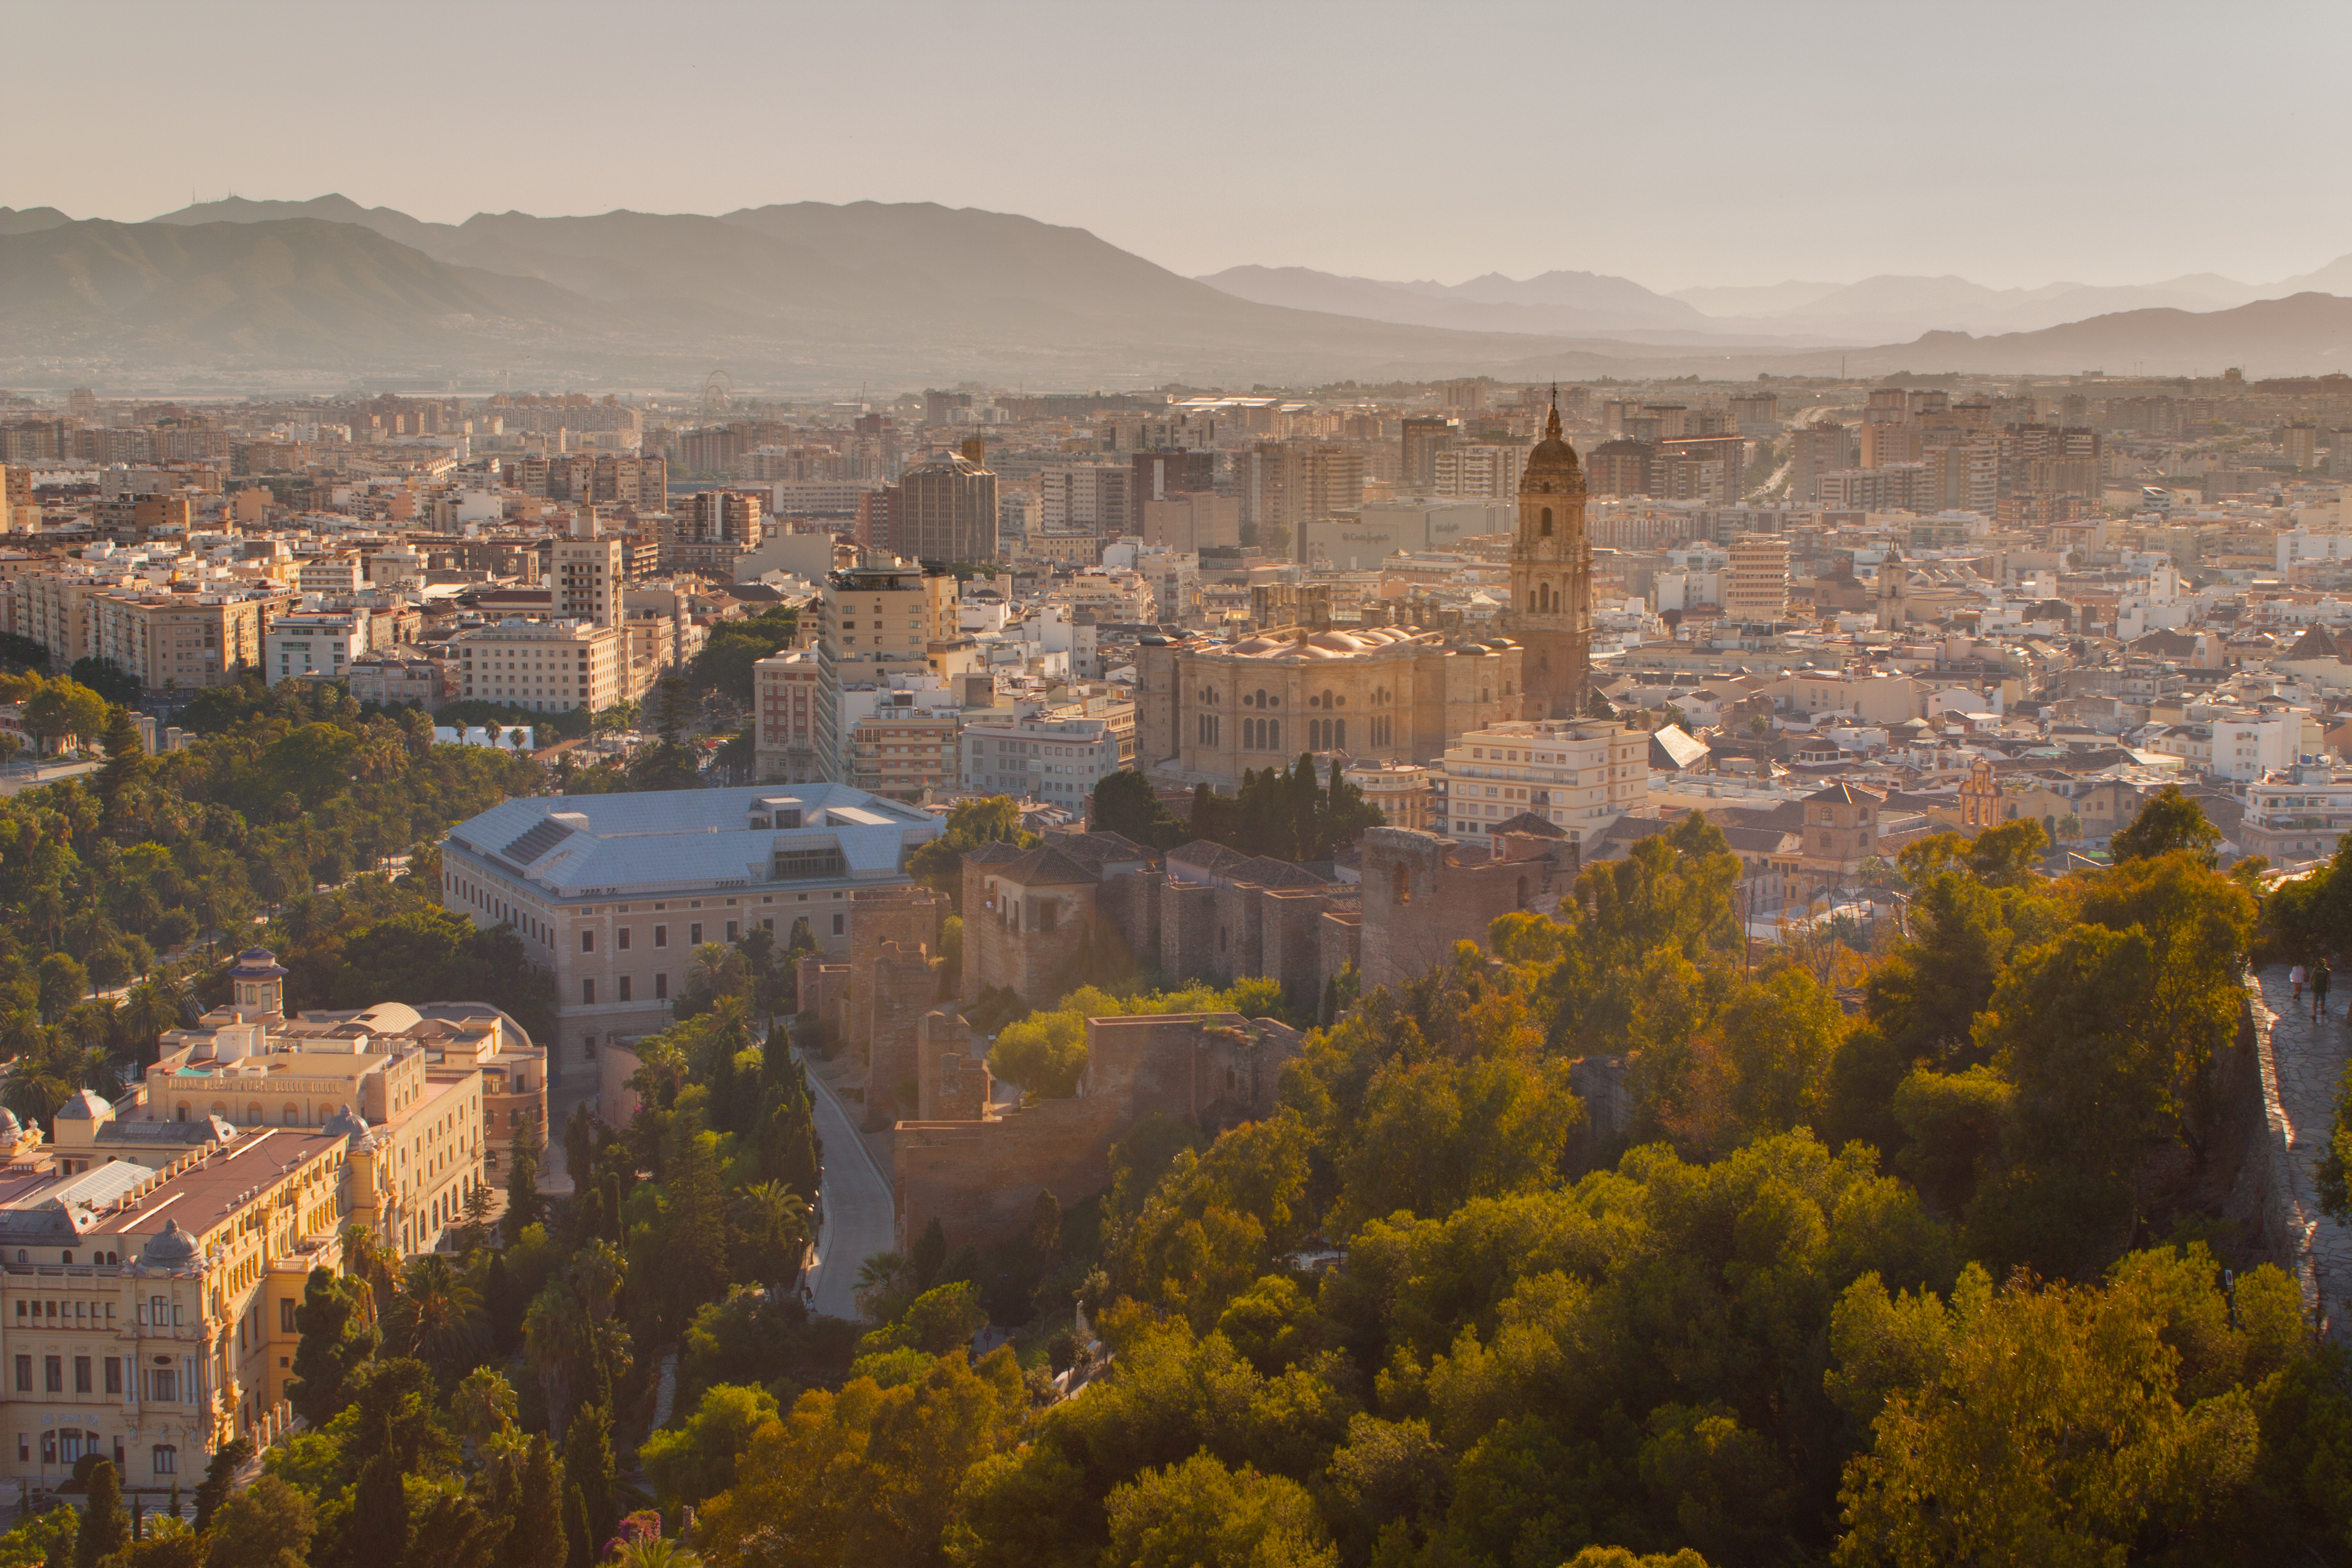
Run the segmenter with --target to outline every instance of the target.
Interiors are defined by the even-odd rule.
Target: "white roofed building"
[[[481,926],[513,925],[529,963],[555,975],[557,1039],[548,1043],[552,1061],[567,1065],[590,1059],[600,1044],[633,1039],[667,1026],[696,946],[738,941],[757,924],[783,944],[801,918],[826,952],[847,952],[855,889],[907,883],[906,858],[941,831],[941,821],[926,811],[841,784],[803,784],[512,799],[453,828],[441,848],[444,904]]]

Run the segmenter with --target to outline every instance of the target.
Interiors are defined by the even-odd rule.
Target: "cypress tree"
[[[565,1472],[574,1491],[584,1500],[589,1528],[582,1548],[610,1538],[618,1521],[614,1504],[614,1461],[610,1438],[610,1418],[608,1406],[583,1402],[573,1416],[566,1436],[563,1457]]]
[[[236,1473],[254,1454],[254,1447],[248,1439],[238,1437],[223,1446],[214,1456],[195,1493],[194,1528],[199,1534],[209,1528],[217,1510],[234,1489]]]
[[[665,1247],[671,1301],[670,1331],[682,1331],[701,1305],[724,1294],[728,1285],[725,1199],[715,1158],[704,1140],[700,1117],[689,1110],[676,1118],[675,1144],[666,1184],[668,1203],[664,1218]]]
[[[531,1439],[518,1491],[505,1555],[506,1568],[567,1568],[570,1555],[568,1532],[563,1516],[564,1470],[547,1438],[543,1435]]]
[[[353,1373],[375,1351],[381,1335],[372,1322],[355,1322],[362,1283],[340,1279],[330,1270],[316,1268],[310,1274],[296,1321],[301,1335],[292,1362],[293,1381],[288,1385],[287,1397],[294,1408],[315,1429],[320,1429],[350,1402],[349,1385]]]
[[[595,1557],[593,1531],[589,1521],[587,1507],[582,1488],[575,1483],[566,1487],[564,1520],[569,1552],[565,1561],[565,1568],[592,1568]]]
[[[111,1461],[102,1458],[91,1469],[87,1481],[88,1501],[79,1525],[74,1549],[75,1568],[96,1568],[102,1560],[122,1551],[130,1540],[128,1522],[122,1507],[119,1478]]]

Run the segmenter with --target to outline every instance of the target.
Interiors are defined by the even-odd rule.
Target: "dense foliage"
[[[797,610],[780,605],[755,616],[719,622],[710,627],[706,642],[687,669],[686,686],[696,694],[716,693],[748,710],[754,701],[754,664],[791,644],[797,632]]]
[[[658,1442],[677,1495],[708,1499],[696,1546],[720,1564],[845,1560],[971,1564],[1517,1564],[2262,1563],[2352,1552],[2352,1363],[2313,1340],[2298,1288],[2219,1218],[2221,1091],[2236,1072],[2239,969],[2258,931],[2247,884],[2211,870],[2201,835],[2159,801],[2116,868],[2045,879],[2039,824],[1925,841],[1903,856],[1909,932],[1879,958],[1747,953],[1734,913],[1739,864],[1701,818],[1586,872],[1562,916],[1509,915],[1475,949],[1309,1035],[1274,1116],[1206,1140],[1181,1122],[1147,1122],[1117,1149],[1104,1193],[1046,1195],[1032,1238],[986,1254],[939,1230],[868,1267],[868,1332],[845,1383],[782,1400],[730,1378]],[[1034,1093],[1066,1092],[1084,1061],[1084,1016],[1199,1000],[1084,993],[1001,1028],[992,1063]],[[1071,1284],[1115,1359],[1081,1398],[1052,1402],[1041,1379],[1083,1357],[1065,1296]],[[1578,1082],[1622,1071],[1625,1130],[1595,1125]],[[1016,1338],[976,1362],[961,1344],[984,1314]]]
[[[550,1018],[545,984],[524,973],[511,938],[438,914],[437,839],[454,823],[541,783],[530,760],[485,749],[433,745],[430,720],[417,711],[364,712],[343,690],[289,681],[270,691],[253,680],[205,692],[182,714],[194,737],[184,750],[149,757],[120,707],[64,722],[103,747],[99,771],[0,800],[0,1057],[19,1058],[6,1097],[18,1114],[43,1117],[81,1086],[110,1091],[152,1056],[156,1037],[215,994],[217,950],[265,940],[294,957],[289,1006],[362,1006],[378,1000],[485,1000],[508,1008],[535,1035]],[[408,876],[386,875],[404,855]]]

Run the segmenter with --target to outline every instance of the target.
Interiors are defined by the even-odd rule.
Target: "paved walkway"
[[[820,1314],[855,1320],[858,1315],[855,1296],[859,1268],[868,1258],[895,1247],[895,1209],[891,1184],[856,1131],[856,1122],[828,1084],[812,1068],[808,1077],[813,1089],[815,1129],[824,1149],[820,1187],[824,1218],[807,1277]]]
[[[2336,1098],[2352,1047],[2352,1023],[2346,1019],[2347,987],[2337,987],[2326,1019],[2313,1019],[2308,994],[2297,1004],[2283,966],[2259,971],[2249,987],[2262,1059],[2263,1087],[2269,1133],[2263,1152],[2268,1165],[2263,1198],[2266,1237],[2294,1261],[2304,1282],[2306,1302],[2315,1306],[2331,1340],[2352,1344],[2352,1228],[2322,1215],[2316,1198],[2316,1168],[2332,1137]]]

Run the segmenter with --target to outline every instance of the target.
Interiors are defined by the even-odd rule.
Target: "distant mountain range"
[[[1985,290],[1959,279],[1885,279],[1658,294],[1625,279],[1561,270],[1518,281],[1493,274],[1456,285],[1350,279],[1298,268],[1235,268],[1207,280],[1186,279],[1070,226],[938,205],[792,204],[708,216],[615,212],[578,218],[488,213],[449,226],[331,195],[298,203],[230,198],[129,224],[0,207],[0,380],[17,384],[195,377],[252,384],[396,374],[478,384],[504,372],[529,385],[690,386],[722,366],[742,385],[801,390],[984,381],[1046,387],[1274,384],[1467,374],[1709,375],[1891,370],[2129,368],[2163,373],[2242,363],[2251,375],[2352,367],[2337,291],[2352,295],[2352,257],[2303,280],[2306,291],[2250,315],[2226,279],[2189,279],[2134,289]],[[1946,324],[2103,301],[2158,306],[1987,337],[1940,330],[1834,333],[1823,323],[1930,319]]]
[[[1874,276],[1851,284],[1792,281],[1758,288],[1696,288],[1662,295],[1627,279],[1556,270],[1520,282],[1492,273],[1458,285],[1345,277],[1301,268],[1235,267],[1201,279],[1237,297],[1291,308],[1358,315],[1366,319],[1473,330],[1624,336],[1663,343],[1690,333],[1712,342],[1793,346],[1886,342],[1934,332],[2002,333],[2034,331],[2101,315],[2153,309],[2209,311],[2311,291],[2352,296],[2352,253],[2314,272],[2268,284],[2246,284],[2211,274],[2190,275],[2150,284],[2106,287],[2059,282],[2034,289],[1994,289],[1958,277]]]

